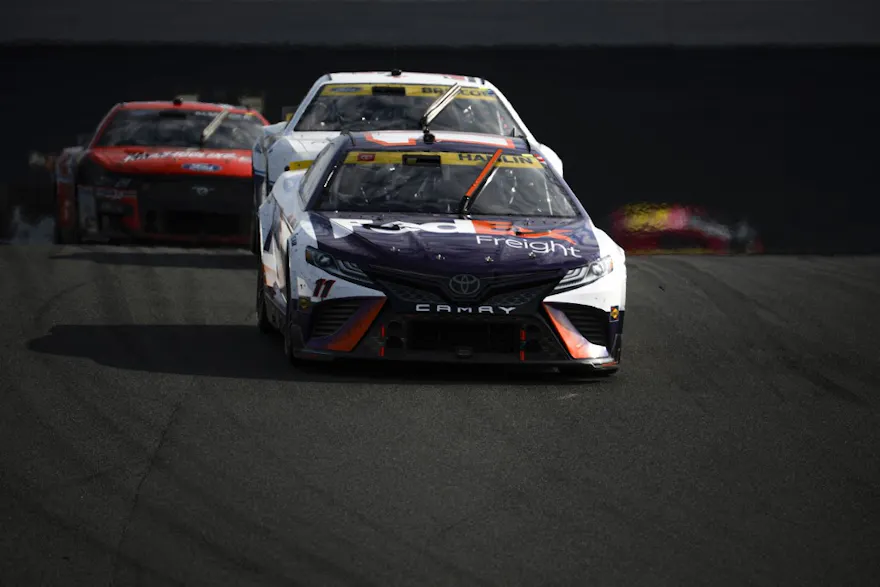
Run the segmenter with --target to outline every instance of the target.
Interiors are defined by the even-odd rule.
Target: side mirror
[[[284,122],[289,122],[298,108],[299,104],[292,106],[287,106],[282,108],[282,118]]]
[[[76,135],[76,145],[79,146],[84,147],[89,144],[92,137],[91,133],[81,133]]]

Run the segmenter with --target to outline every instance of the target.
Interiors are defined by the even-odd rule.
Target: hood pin
[[[438,253],[435,258],[438,260],[443,260],[444,258],[442,254]]]
[[[489,263],[493,262],[494,260],[491,256],[487,256],[485,259],[486,262]]]
[[[536,254],[534,251],[530,251],[528,254],[528,257],[531,258],[536,258],[537,255]]]

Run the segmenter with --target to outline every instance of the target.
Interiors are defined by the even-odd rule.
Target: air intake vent
[[[398,282],[380,281],[380,285],[389,292],[392,296],[397,298],[404,302],[411,303],[430,303],[441,304],[446,302],[442,297],[428,290],[420,289]]]
[[[343,300],[337,301],[322,302],[315,307],[312,323],[311,335],[314,339],[333,335],[353,316],[361,306],[361,302],[356,300]]]
[[[563,311],[569,320],[582,336],[587,339],[590,343],[607,347],[609,343],[609,317],[608,313],[600,309],[592,307],[573,304],[554,304],[555,307]]]

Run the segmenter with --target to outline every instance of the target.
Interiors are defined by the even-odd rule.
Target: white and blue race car
[[[306,168],[326,144],[344,131],[356,132],[421,129],[420,120],[427,107],[454,85],[461,85],[461,90],[431,125],[436,130],[501,135],[524,138],[537,150],[559,175],[563,175],[562,161],[552,149],[538,141],[500,90],[486,79],[456,75],[405,72],[394,70],[381,72],[328,73],[317,79],[298,107],[288,109],[288,120],[263,127],[262,136],[255,142],[252,155],[255,210],[263,203],[278,177],[286,170]]]
[[[259,211],[259,258],[255,315],[261,332],[281,331],[286,355],[292,361],[354,358],[384,361],[458,362],[555,366],[567,373],[611,374],[620,366],[626,297],[626,255],[622,248],[596,226],[567,184],[526,139],[507,136],[430,130],[429,125],[455,98],[455,85],[422,116],[423,131],[352,131],[329,141],[309,167],[283,172]]]

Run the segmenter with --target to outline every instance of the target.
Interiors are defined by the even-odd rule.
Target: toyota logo
[[[204,196],[213,191],[213,188],[202,186],[193,186],[192,189],[196,194],[200,196]]]
[[[449,281],[449,289],[454,294],[462,296],[469,296],[477,293],[480,289],[480,280],[475,276],[467,274],[460,274],[452,277]]]

